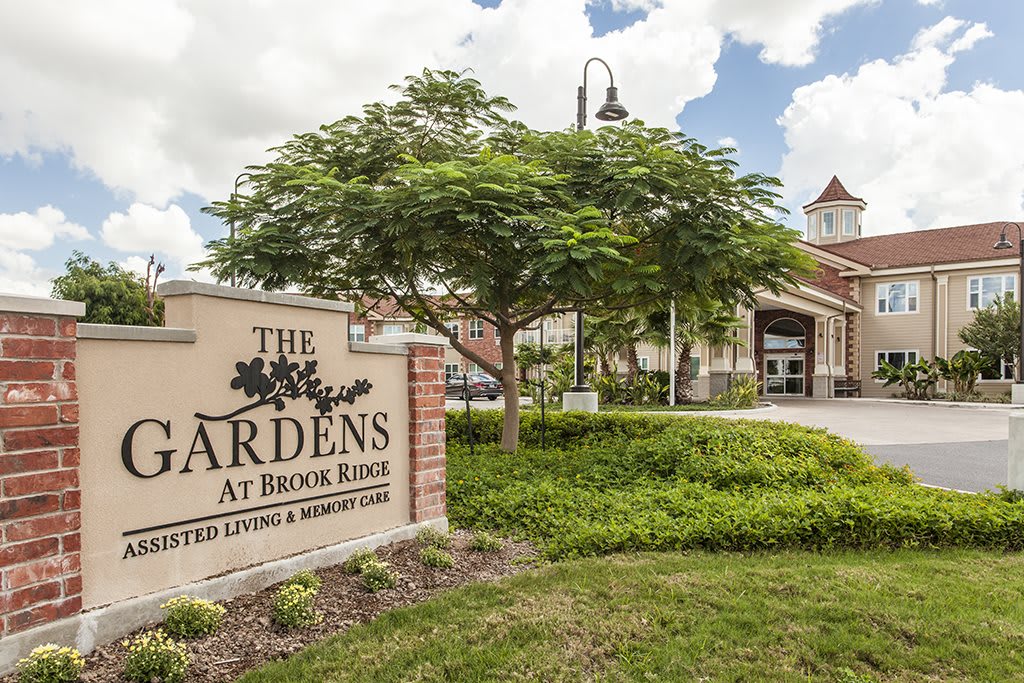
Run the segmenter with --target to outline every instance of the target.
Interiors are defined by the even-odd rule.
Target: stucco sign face
[[[108,399],[93,397],[88,402],[103,411],[101,434],[83,434],[83,518],[91,518],[82,542],[91,567],[123,577],[123,582],[83,580],[86,600],[96,604],[197,579],[408,523],[408,414],[405,357],[348,352],[345,314],[189,296],[197,336],[195,344],[99,341],[82,343],[80,386],[107,392]],[[131,368],[112,386],[110,364]],[[225,321],[211,334],[204,322],[218,319]],[[175,309],[176,298],[167,300],[168,311]],[[85,479],[106,483],[86,487]]]

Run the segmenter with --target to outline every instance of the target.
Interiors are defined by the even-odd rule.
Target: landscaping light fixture
[[[234,185],[234,191],[231,197],[232,201],[237,197],[239,190],[240,183],[244,179],[247,181],[251,179],[251,173],[243,172],[236,177]],[[236,232],[234,219],[232,218],[230,225],[230,240],[233,242]],[[236,274],[233,269],[229,280],[231,288],[236,286]]]
[[[605,121],[620,121],[626,118],[629,113],[618,99],[618,91],[614,84],[614,78],[610,68],[606,62],[599,58],[589,58],[583,67],[583,84],[578,86],[577,97],[577,130],[583,130],[586,123],[587,81],[587,70],[590,64],[596,61],[601,63],[607,71],[609,76],[609,86],[606,91],[606,101],[601,106],[595,115],[598,120]],[[575,318],[575,353],[574,384],[570,389],[571,393],[589,392],[590,388],[586,382],[584,371],[584,315],[582,310],[577,310]]]
[[[1019,224],[1011,222],[1007,222],[1002,228],[999,240],[992,248],[999,250],[1011,249],[1014,245],[1007,239],[1006,228],[1012,226],[1016,228],[1018,232],[1019,260],[1019,272],[1017,282],[1017,292],[1024,292],[1024,232]],[[1022,360],[1019,356],[1016,360],[1018,366],[1016,383],[1020,384],[1024,383],[1024,364],[1022,364]],[[1024,318],[1022,318],[1020,333],[1022,354],[1024,354]]]

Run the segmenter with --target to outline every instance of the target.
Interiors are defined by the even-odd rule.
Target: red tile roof
[[[1017,248],[1000,251],[993,248],[1006,221],[993,222],[860,238],[842,243],[815,246],[821,249],[875,268],[900,267],[988,260],[1015,256],[1019,253]],[[1013,230],[1007,232],[1007,236],[1016,247],[1017,232]]]
[[[818,198],[812,202],[807,204],[802,208],[807,208],[813,205],[820,203],[836,201],[848,201],[865,202],[860,198],[852,196],[841,183],[835,174],[831,180]]]

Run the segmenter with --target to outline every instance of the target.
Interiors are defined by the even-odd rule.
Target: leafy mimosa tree
[[[212,242],[206,265],[222,278],[235,272],[241,284],[272,289],[296,286],[314,295],[392,298],[419,322],[448,337],[455,349],[503,382],[506,408],[502,448],[512,452],[518,441],[518,392],[514,353],[515,333],[536,324],[541,317],[581,308],[594,312],[628,308],[687,291],[721,300],[750,300],[756,287],[779,291],[810,265],[794,242],[798,234],[777,223],[777,180],[759,174],[738,176],[724,153],[708,149],[681,134],[634,121],[593,131],[535,132],[504,116],[514,108],[505,98],[488,96],[477,81],[451,71],[428,71],[406,79],[396,104],[367,104],[362,113],[297,136],[276,149],[273,163],[249,167],[251,193],[215,203],[206,211],[237,226],[236,238]],[[468,315],[490,323],[500,331],[501,368],[465,345],[444,326],[455,315]]]

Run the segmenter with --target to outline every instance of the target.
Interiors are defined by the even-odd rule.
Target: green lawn
[[[977,551],[882,551],[821,554],[794,551],[775,554],[704,553],[624,555],[559,563],[494,584],[465,587],[418,606],[397,610],[240,679],[245,683],[296,681],[649,681],[1010,681],[1024,678],[1024,556]]]

